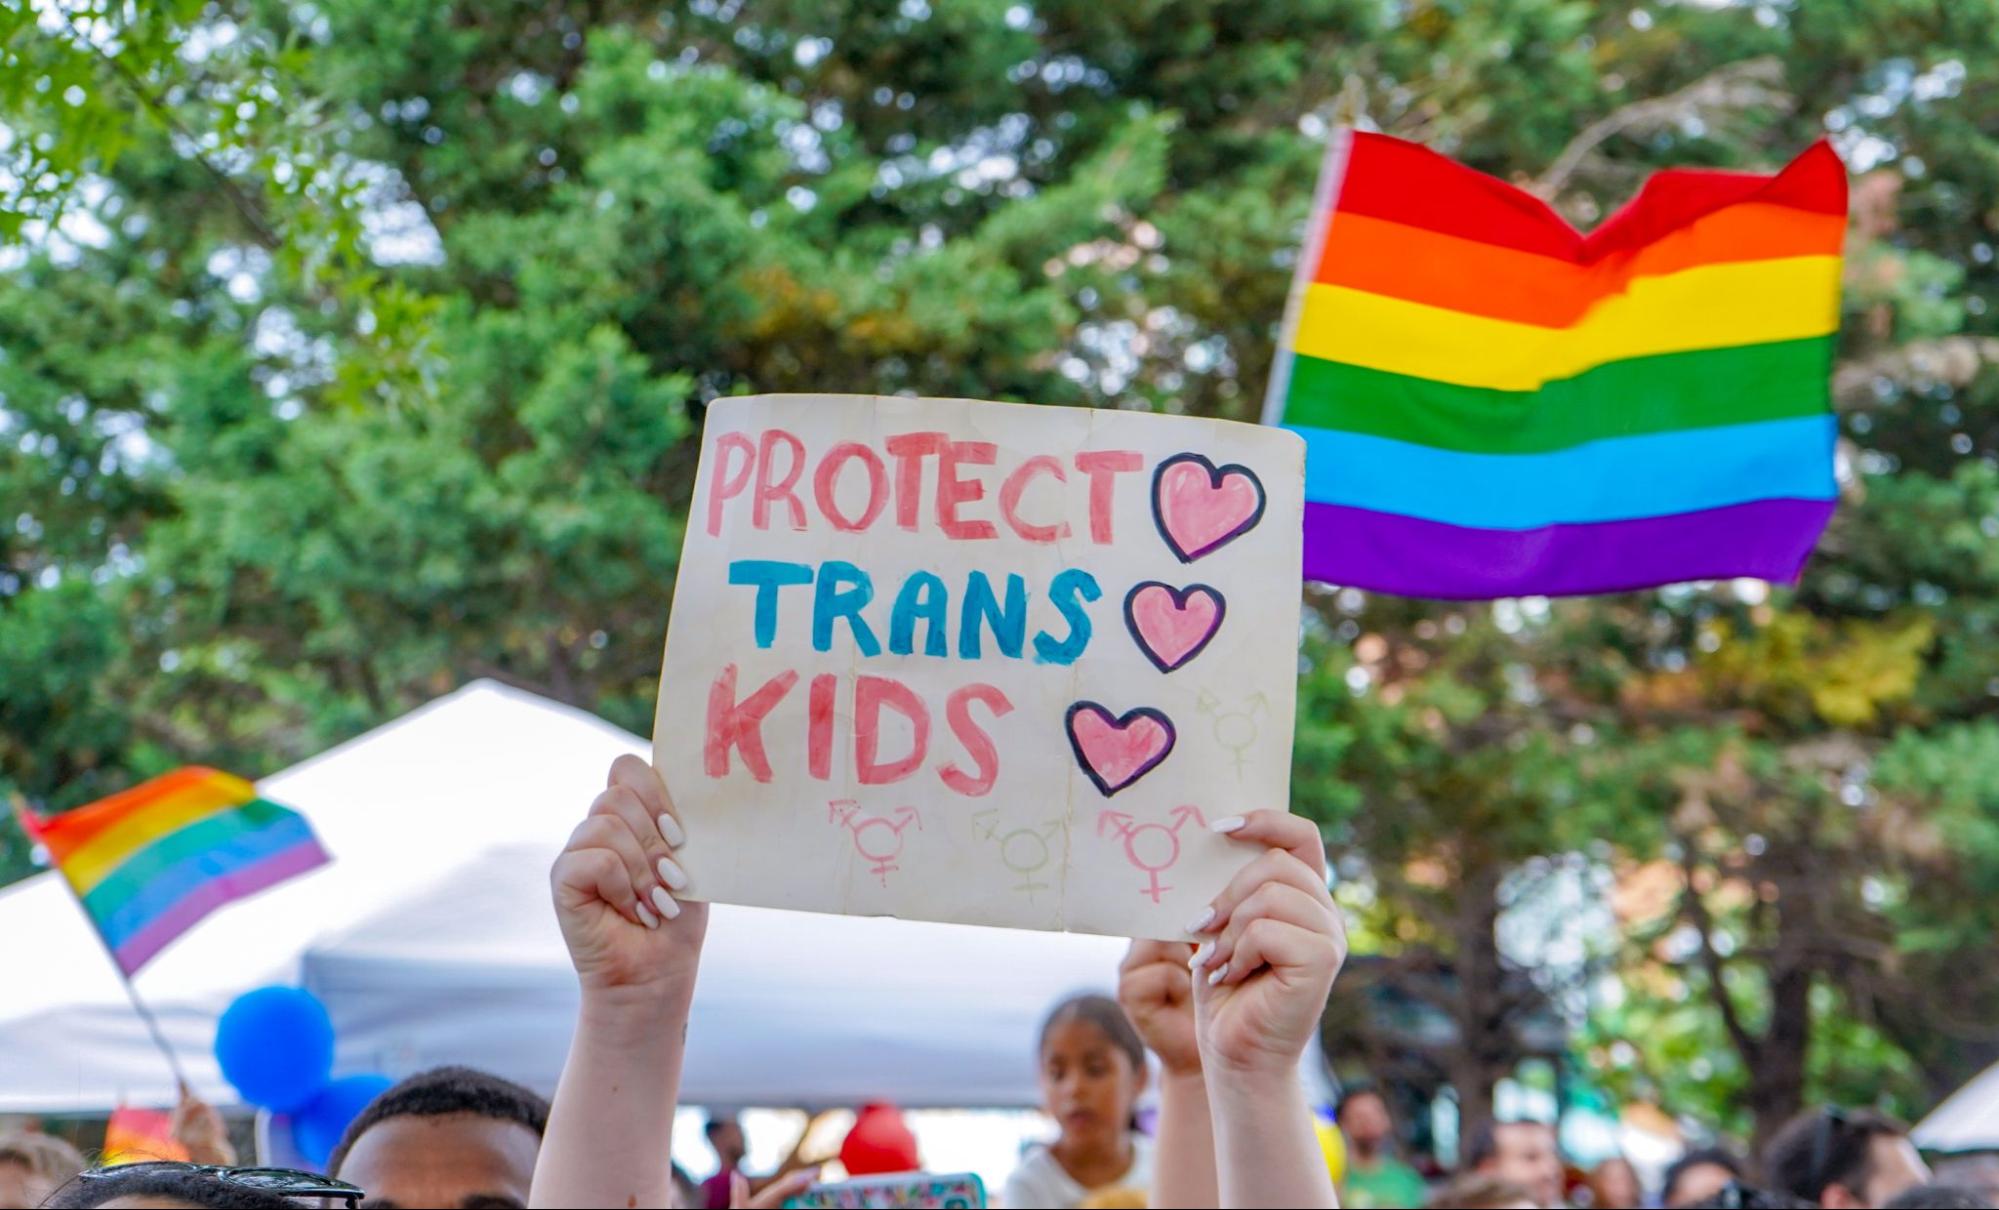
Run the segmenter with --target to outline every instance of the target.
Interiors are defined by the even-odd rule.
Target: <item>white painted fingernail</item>
[[[1246,817],[1239,815],[1235,815],[1215,821],[1209,825],[1212,831],[1219,834],[1228,834],[1239,830],[1246,825]]]
[[[658,874],[670,889],[677,891],[682,890],[688,885],[689,879],[683,868],[670,857],[660,857],[657,863]]]
[[[1194,952],[1190,959],[1189,965],[1191,970],[1199,970],[1215,952],[1215,942],[1206,940]]]
[[[1213,923],[1216,914],[1213,906],[1204,908],[1186,927],[1186,932],[1197,934],[1205,930]]]
[[[657,929],[659,925],[658,919],[643,902],[635,904],[635,910],[641,921],[648,929]]]
[[[672,815],[662,813],[656,821],[662,837],[668,845],[677,848],[684,845],[686,838],[683,828]]]
[[[661,887],[654,887],[649,897],[664,919],[671,920],[677,918],[681,911],[680,905]]]
[[[1207,981],[1210,986],[1216,985],[1225,978],[1228,972],[1229,968],[1228,964],[1224,963],[1209,974]]]

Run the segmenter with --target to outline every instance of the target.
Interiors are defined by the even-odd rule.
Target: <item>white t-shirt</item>
[[[1030,1149],[1004,1186],[1001,1204],[1009,1210],[1071,1210],[1094,1190],[1085,1189],[1063,1168],[1046,1146],[1037,1144]],[[1153,1142],[1149,1137],[1134,1132],[1130,1136],[1133,1158],[1127,1172],[1105,1184],[1105,1188],[1125,1186],[1138,1188],[1150,1195],[1153,1179]]]

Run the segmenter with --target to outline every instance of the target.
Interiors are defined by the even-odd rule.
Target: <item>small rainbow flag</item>
[[[212,769],[191,765],[72,811],[41,820],[23,806],[20,812],[29,835],[43,845],[74,890],[121,970],[128,976],[216,908],[326,863],[330,859],[300,814],[260,798],[250,781]]]
[[[100,1165],[107,1166],[163,1160],[185,1162],[190,1158],[186,1148],[173,1137],[171,1111],[120,1106],[113,1110],[107,1123],[105,1139]]]
[[[1847,191],[1844,165],[1823,141],[1775,175],[1673,169],[1653,175],[1637,197],[1585,237],[1536,197],[1413,144],[1371,133],[1348,133],[1330,151],[1271,382],[1266,418],[1306,438],[1305,577],[1408,596],[1459,598],[1596,593],[1735,576],[1794,582],[1831,514],[1836,497],[1829,373],[1838,316]]]

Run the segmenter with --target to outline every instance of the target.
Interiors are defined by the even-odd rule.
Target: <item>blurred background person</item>
[[[1342,1204],[1364,1210],[1381,1207],[1420,1207],[1427,1196],[1426,1184],[1414,1168],[1400,1161],[1395,1155],[1393,1120],[1384,1096],[1375,1088],[1363,1086],[1349,1090],[1339,1103],[1336,1120],[1345,1144],[1345,1178],[1339,1185]]]
[[[1669,1210],[1691,1206],[1709,1199],[1731,1183],[1743,1180],[1747,1176],[1745,1163],[1730,1150],[1717,1146],[1698,1148],[1685,1152],[1666,1169],[1661,1186],[1661,1204]]]
[[[67,1142],[42,1133],[13,1132],[0,1135],[0,1210],[25,1210],[39,1206],[56,1190],[85,1168],[84,1158]]]
[[[1644,1205],[1642,1187],[1635,1169],[1622,1155],[1603,1160],[1590,1174],[1588,1180],[1592,1196],[1591,1205],[1602,1210],[1637,1210]]]
[[[1565,1171],[1553,1126],[1532,1120],[1482,1124],[1472,1132],[1465,1147],[1463,1171],[1504,1181],[1525,1191],[1534,1204],[1547,1208],[1564,1205]]]
[[[1040,1077],[1045,1110],[1061,1131],[1053,1143],[1032,1148],[1006,1183],[1001,1204],[1011,1207],[1038,1207],[1055,1210],[1079,1206],[1092,1191],[1119,1186],[1151,1188],[1153,1165],[1150,1140],[1135,1130],[1134,1112],[1148,1075],[1143,1042],[1117,1002],[1101,995],[1083,995],[1061,1002],[1044,1021],[1039,1044]]]
[[[1518,1184],[1492,1176],[1476,1173],[1466,1173],[1444,1184],[1427,1204],[1432,1210],[1541,1210],[1541,1206]]]
[[[1824,1207],[1881,1207],[1908,1190],[1931,1180],[1930,1171],[1909,1139],[1906,1126],[1875,1111],[1829,1107],[1800,1114],[1779,1130],[1765,1150],[1763,1165],[1764,1180],[1772,1188]]]

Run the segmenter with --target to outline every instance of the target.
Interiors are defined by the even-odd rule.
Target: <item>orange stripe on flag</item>
[[[1782,206],[1748,203],[1719,210],[1640,248],[1615,252],[1589,264],[1455,236],[1370,216],[1340,211],[1331,216],[1314,281],[1459,312],[1550,328],[1572,327],[1601,301],[1627,292],[1635,279],[1669,274],[1701,266],[1809,256],[1838,256],[1842,251],[1846,224],[1841,216],[1809,213]]]
[[[39,821],[41,833],[50,840],[52,853],[71,851],[87,841],[92,835],[114,824],[166,794],[225,775],[211,768],[200,766],[187,766],[159,776],[115,794]]]

